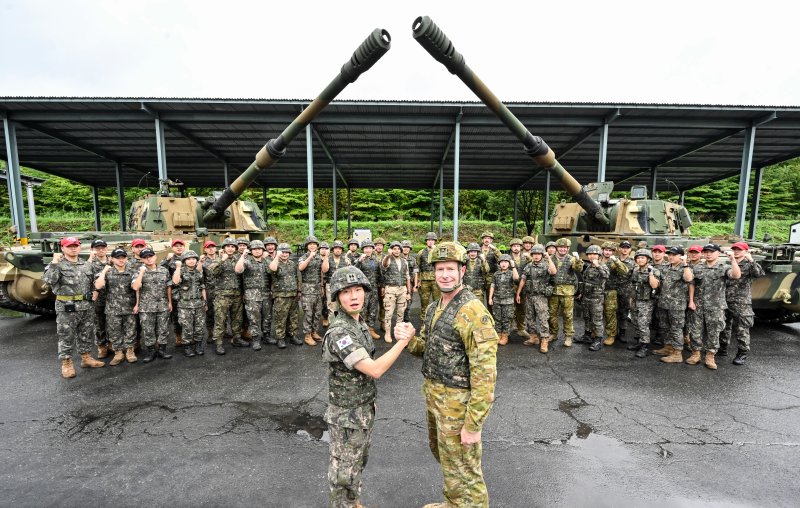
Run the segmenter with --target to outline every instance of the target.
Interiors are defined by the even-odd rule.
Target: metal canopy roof
[[[20,164],[83,183],[103,187],[116,187],[115,163],[122,163],[124,186],[157,185],[158,176],[155,117],[165,124],[167,170],[170,178],[180,180],[190,187],[224,187],[223,162],[228,164],[231,181],[248,166],[265,141],[278,135],[310,100],[86,98],[34,98],[0,97],[0,114],[17,123],[17,139]],[[606,180],[617,182],[620,189],[635,184],[650,184],[651,168],[656,166],[658,189],[675,189],[667,180],[675,183],[681,191],[740,173],[746,130],[757,125],[752,167],[762,167],[800,156],[800,107],[563,103],[511,103],[507,104],[534,135],[540,136],[553,148],[559,161],[582,183],[596,181],[602,130],[608,124]],[[454,137],[456,121],[460,118],[460,189],[544,189],[546,176],[524,153],[518,140],[480,103],[345,101],[331,103],[312,124],[316,132],[313,141],[314,187],[332,187],[332,159],[340,173],[338,187],[427,189],[436,186],[438,170],[443,166],[445,188],[453,188]],[[307,186],[306,134],[298,135],[279,164],[261,174],[256,183],[267,188]],[[6,158],[5,140],[0,136],[0,157]]]

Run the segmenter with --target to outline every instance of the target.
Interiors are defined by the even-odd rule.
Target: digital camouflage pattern
[[[729,276],[730,266],[717,262],[712,266],[705,263],[699,264],[694,267],[695,290],[694,299],[697,308],[695,312],[696,322],[696,329],[691,333],[692,345],[692,350],[699,350],[704,349],[709,352],[716,352],[719,346],[719,338],[725,327],[725,311],[727,307],[725,292],[726,282]]]
[[[632,317],[634,311],[632,308],[632,292],[630,278],[629,276],[623,279],[619,284],[617,291],[618,299],[617,322],[620,333],[625,332],[626,323],[629,316]],[[628,276],[633,269],[634,271],[635,263],[632,255],[625,258],[620,258],[620,261],[625,264],[628,269]]]
[[[361,494],[361,479],[363,471],[367,464],[372,431],[372,427],[366,428],[357,428],[343,427],[333,424],[329,424],[328,428],[330,439],[330,457],[328,471],[329,495],[328,508],[354,508],[362,505],[356,504]]]
[[[182,326],[178,310],[178,306],[177,304],[181,298],[181,290],[180,286],[172,286],[172,298],[173,306],[171,314],[170,312],[170,317],[176,336],[182,334]],[[181,260],[180,256],[176,254],[171,258],[166,258],[159,264],[167,269],[171,280],[176,268],[176,262]]]
[[[136,292],[130,287],[137,274],[131,268],[130,264],[126,264],[123,270],[119,272],[114,266],[105,274],[105,286],[103,292],[106,298],[105,313],[107,331],[109,340],[114,351],[120,351],[133,347],[136,337],[136,324],[137,318],[133,312],[136,301]]]
[[[142,285],[139,291],[139,320],[141,328],[143,346],[151,347],[157,344],[166,346],[169,333],[169,302],[167,294],[167,288],[172,286],[168,271],[164,266],[158,266],[153,269],[146,269],[142,277]]]
[[[463,278],[463,284],[478,298],[482,300],[485,281],[490,272],[488,264],[482,257],[478,256],[475,260],[467,259],[465,264],[466,268],[465,274]]]
[[[96,300],[93,302],[95,322],[95,345],[110,345],[107,331],[106,314],[105,308],[106,304],[106,293],[104,289],[103,291],[98,291]],[[94,280],[104,268],[110,264],[110,257],[106,261],[94,259],[91,264]]]
[[[726,279],[726,301],[728,307],[726,311],[726,325],[720,339],[724,344],[730,344],[731,340],[735,340],[739,350],[750,351],[750,330],[754,323],[755,316],[752,305],[752,280],[766,276],[765,271],[761,265],[743,259],[738,262],[742,276],[738,279]]]
[[[679,350],[683,348],[683,334],[685,323],[688,300],[689,283],[684,281],[684,267],[680,263],[676,266],[668,265],[660,269],[660,291],[658,299],[658,324],[661,337],[674,348]]]
[[[514,300],[515,289],[512,270],[508,269],[505,271],[499,270],[494,273],[492,277],[493,281],[491,286],[494,290],[492,306],[492,312],[495,322],[495,328],[498,333],[510,333],[511,320],[514,318],[515,312]]]
[[[302,284],[301,289],[301,304],[303,312],[303,334],[310,334],[317,331],[320,327],[322,316],[322,282],[323,278],[322,269],[323,262],[321,256],[316,254],[308,263],[305,269],[301,271]],[[301,257],[299,262],[302,263],[311,256],[308,252]]]
[[[203,292],[205,288],[205,278],[203,272],[196,269],[190,269],[186,266],[182,266],[180,284],[181,299],[172,305],[177,306],[177,312],[182,331],[181,342],[183,346],[204,340],[206,318],[204,305]]]
[[[651,340],[651,325],[654,309],[657,301],[649,284],[649,276],[651,272],[648,266],[643,270],[637,266],[630,271],[629,278],[634,311],[633,318],[637,337],[639,337],[641,343],[649,344]],[[661,274],[660,270],[653,270],[653,275],[660,280]]]
[[[57,298],[55,303],[58,344],[58,358],[62,360],[72,358],[73,348],[76,343],[79,354],[90,352],[95,333],[94,326],[94,311],[90,301],[92,285],[94,280],[91,265],[79,259],[74,263],[62,258],[61,262],[48,264],[43,275],[43,281],[48,284]],[[65,301],[58,298],[62,296],[82,299],[70,301],[74,304],[74,312],[65,311]]]
[[[272,271],[273,281],[273,320],[276,333],[276,338],[281,339],[288,336],[292,337],[297,334],[299,326],[298,305],[297,299],[301,290],[301,275],[297,263],[289,259],[285,261],[279,260],[277,270]]]
[[[549,302],[548,297],[552,290],[549,283],[550,277],[546,260],[542,259],[538,263],[532,260],[525,265],[520,281],[524,286],[525,321],[528,333],[534,333],[543,338],[549,338],[550,334],[549,325]]]
[[[261,340],[271,334],[272,316],[272,298],[270,286],[271,278],[268,266],[273,259],[266,255],[259,261],[249,255],[245,260],[242,278],[244,290],[243,299],[244,310],[249,322],[248,329],[253,340]]]
[[[204,279],[206,286],[207,303],[206,304],[206,328],[213,333],[214,327],[214,310],[215,292],[214,277],[209,268],[216,262],[217,258],[206,257],[201,260],[203,268]]]
[[[354,266],[363,272],[373,289],[372,291],[365,293],[365,300],[361,315],[369,327],[374,327],[378,312],[382,302],[380,296],[378,289],[381,283],[380,266],[380,261],[373,251],[372,256],[366,257],[362,260],[359,258]]]
[[[601,262],[606,264],[609,269],[609,276],[605,286],[605,294],[603,312],[605,323],[605,334],[610,337],[615,337],[618,332],[619,289],[628,278],[629,271],[629,267],[616,257],[606,260],[601,258]]]
[[[605,292],[604,286],[609,276],[610,270],[605,264],[599,263],[598,267],[587,263],[583,273],[583,282],[584,286],[583,297],[583,301],[584,309],[588,312],[585,317],[587,329],[591,329],[593,337],[600,338],[605,336],[603,319],[603,315]]]

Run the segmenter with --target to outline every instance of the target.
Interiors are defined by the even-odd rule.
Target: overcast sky
[[[392,49],[379,63],[342,93],[339,99],[476,100],[468,89],[427,54],[411,37],[411,24],[417,15],[430,15],[464,56],[470,66],[502,100],[800,105],[799,3],[794,1],[716,2],[699,0],[662,2],[632,1],[421,2],[337,1],[273,2],[136,0],[132,1],[20,1],[0,0],[0,96],[93,96],[311,99],[317,95],[373,28],[386,28],[392,36]]]

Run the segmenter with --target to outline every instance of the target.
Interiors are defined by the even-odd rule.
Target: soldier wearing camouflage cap
[[[330,436],[330,456],[328,472],[329,492],[329,507],[360,506],[361,478],[367,459],[372,431],[375,420],[375,404],[377,393],[376,379],[381,377],[393,364],[407,345],[408,340],[399,340],[389,351],[374,360],[375,346],[368,329],[361,316],[364,306],[365,295],[374,291],[369,281],[361,271],[352,266],[343,266],[331,276],[331,294],[338,310],[325,335],[323,343],[323,359],[328,365],[329,402],[324,418],[327,423]]]
[[[262,347],[262,341],[266,342],[269,337],[272,323],[272,297],[269,288],[271,280],[269,269],[269,264],[272,260],[266,255],[263,242],[254,239],[249,246],[249,251],[244,252],[237,260],[234,269],[236,273],[241,275],[243,288],[243,303],[244,311],[248,319],[250,336],[252,340],[251,346],[254,351],[260,351]]]
[[[321,292],[322,290],[322,304],[321,308],[322,324],[323,327],[329,327],[329,313],[328,304],[330,299],[327,293],[327,289],[332,273],[330,269],[330,244],[325,241],[321,241],[319,247],[319,252],[321,257],[327,257],[329,264],[329,270],[323,274]]]
[[[466,249],[467,253],[466,268],[464,279],[465,286],[483,303],[484,297],[483,291],[486,278],[490,272],[488,264],[480,254],[480,247],[477,243],[473,242],[468,244]]]
[[[615,255],[617,244],[608,240],[602,244],[601,249],[602,253],[601,262],[607,265],[609,269],[609,276],[605,286],[604,307],[603,311],[604,315],[606,337],[604,340],[604,346],[612,346],[619,334],[618,313],[620,294],[619,289],[628,279],[630,269],[628,265]]]
[[[666,339],[666,343],[664,347],[653,353],[662,356],[661,361],[665,363],[683,363],[682,353],[684,344],[684,326],[689,298],[694,296],[693,277],[693,271],[683,259],[684,252],[682,247],[670,247],[667,252],[668,256],[668,264],[661,267],[660,291],[657,305],[658,309],[659,323],[662,329],[660,335]]]
[[[498,345],[507,345],[509,338],[510,326],[514,313],[514,297],[516,290],[516,284],[519,279],[517,268],[512,256],[507,253],[499,257],[499,268],[493,275],[488,298],[488,302],[492,309],[492,314],[495,320],[495,326],[499,339]]]
[[[281,243],[278,247],[279,254],[271,261],[269,268],[273,282],[273,316],[278,348],[282,349],[286,347],[287,332],[292,343],[296,345],[302,345],[303,341],[297,336],[299,326],[298,307],[302,286],[302,276],[297,263],[290,259],[291,249],[287,243]]]
[[[199,260],[203,270],[204,280],[206,287],[206,319],[207,343],[213,343],[214,315],[214,304],[215,296],[214,279],[208,267],[218,259],[217,244],[212,240],[206,240],[203,244],[203,252]]]
[[[488,493],[483,479],[481,461],[482,454],[481,431],[493,403],[496,374],[497,337],[492,318],[485,306],[468,290],[463,287],[464,265],[466,254],[465,249],[455,242],[442,242],[431,252],[429,260],[434,266],[437,284],[443,295],[429,306],[419,336],[414,338],[415,330],[411,323],[401,323],[394,330],[398,340],[410,339],[408,349],[412,354],[424,356],[422,370],[424,377],[423,391],[426,401],[429,445],[442,470],[444,478],[444,492],[447,506],[488,506]]]
[[[530,250],[530,259],[523,269],[516,295],[517,302],[525,304],[525,321],[529,337],[523,344],[530,346],[539,345],[542,353],[548,353],[550,340],[548,298],[552,292],[551,277],[557,273],[557,269],[550,256],[545,254],[544,247],[540,244],[534,244]]]
[[[318,332],[322,318],[322,301],[323,278],[329,269],[328,252],[323,256],[319,251],[319,242],[314,235],[310,235],[305,239],[306,253],[299,259],[298,266],[302,276],[301,293],[301,305],[303,312],[303,324],[304,342],[309,346],[316,346],[317,341],[321,341],[322,337]]]
[[[204,354],[205,325],[205,309],[207,298],[202,264],[199,263],[199,256],[193,250],[186,250],[179,261],[175,261],[176,268],[172,276],[173,287],[180,287],[181,297],[179,301],[175,303],[182,331],[181,341],[185,357],[191,357]]]
[[[419,285],[418,292],[420,297],[421,311],[421,316],[424,320],[424,314],[428,307],[431,301],[437,300],[440,295],[435,280],[433,268],[428,261],[430,252],[434,247],[438,238],[435,233],[430,232],[426,234],[425,241],[426,246],[417,253],[417,263],[419,274]]]
[[[572,347],[574,335],[574,304],[578,280],[576,275],[583,271],[584,264],[576,252],[568,253],[571,242],[566,238],[562,238],[555,242],[556,253],[553,261],[558,271],[553,278],[554,286],[553,293],[549,300],[549,325],[552,343],[557,340],[560,327],[559,321],[563,318],[564,336],[564,347]]]
[[[383,326],[385,332],[384,341],[388,343],[392,342],[391,333],[391,324],[394,316],[399,324],[403,322],[404,312],[412,297],[411,280],[409,276],[408,264],[402,256],[402,249],[399,241],[392,241],[389,253],[381,262],[381,278],[382,286],[380,290],[384,303],[385,312]]]
[[[161,261],[160,265],[168,269],[170,279],[175,271],[176,265],[176,261],[179,261],[186,250],[186,244],[184,239],[178,237],[171,240],[171,251],[167,254],[166,258]],[[174,330],[176,347],[183,347],[182,336],[182,328],[179,320],[177,303],[181,297],[181,288],[175,285],[172,289],[172,300],[174,305],[170,314],[170,320]]]

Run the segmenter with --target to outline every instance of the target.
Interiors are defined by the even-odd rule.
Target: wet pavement
[[[53,318],[18,318],[0,315],[0,506],[62,506],[89,503],[99,506],[258,506],[321,507],[326,505],[327,430],[322,418],[326,403],[326,370],[317,348],[291,346],[282,352],[271,346],[258,353],[236,348],[223,357],[212,355],[80,370],[75,380],[60,379]],[[499,375],[495,405],[484,429],[484,471],[493,507],[563,506],[580,507],[797,506],[800,495],[800,326],[760,326],[753,332],[753,352],[746,367],[731,366],[732,356],[720,360],[716,373],[701,366],[660,364],[654,356],[639,360],[619,345],[592,354],[580,345],[567,350],[558,342],[547,356],[523,345],[517,335],[498,355]],[[378,415],[364,485],[363,503],[370,507],[414,507],[441,499],[441,474],[427,447],[419,359],[404,354],[393,369],[379,381]]]

